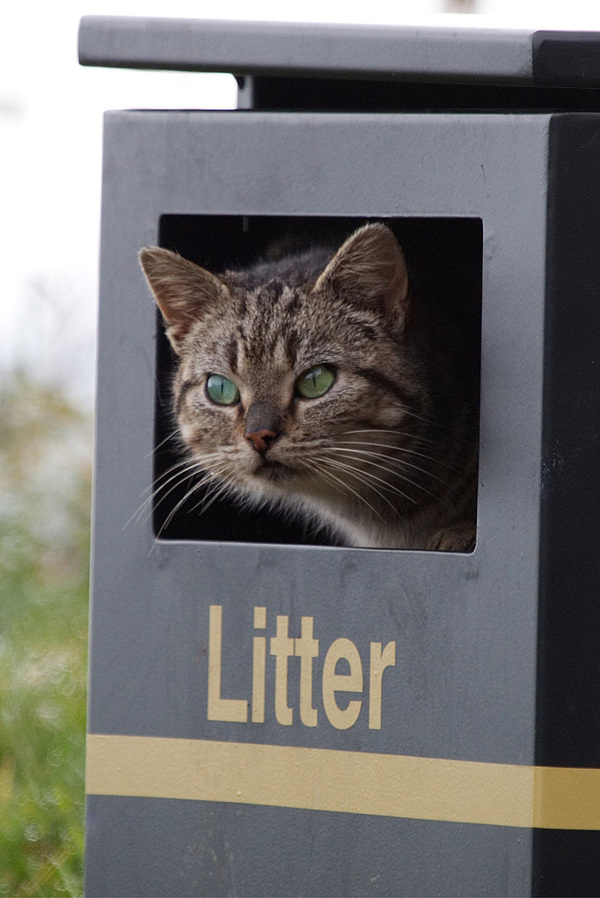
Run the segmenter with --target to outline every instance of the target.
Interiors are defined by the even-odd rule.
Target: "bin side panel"
[[[597,249],[600,232],[600,116],[571,114],[552,117],[550,133],[545,363],[544,378],[543,479],[540,549],[540,599],[537,764],[600,768],[600,554],[598,542],[600,523],[600,254]],[[540,895],[569,894],[600,894],[600,834],[546,833],[537,835],[537,887]]]

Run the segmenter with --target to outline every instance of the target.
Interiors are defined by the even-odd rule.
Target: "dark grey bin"
[[[600,887],[600,35],[580,34],[302,26],[89,17],[81,23],[80,53],[83,64],[234,72],[240,82],[240,111],[110,112],[105,119],[87,800],[87,895],[598,895]],[[136,259],[139,247],[158,242],[211,263],[252,254],[282,226],[346,229],[367,219],[387,220],[416,247],[427,237],[431,258],[448,246],[471,280],[477,348],[481,332],[481,447],[477,546],[472,554],[364,550],[318,545],[275,518],[260,526],[225,505],[200,518],[168,507],[135,517],[156,476],[172,463],[164,439],[169,354]],[[335,657],[344,657],[351,676],[344,685]]]

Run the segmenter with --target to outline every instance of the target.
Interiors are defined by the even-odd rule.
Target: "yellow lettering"
[[[382,643],[370,642],[370,668],[369,691],[369,729],[381,729],[382,684],[383,672],[388,667],[396,665],[396,643],[393,641],[388,643],[382,651]]]
[[[276,657],[275,680],[275,714],[277,722],[282,725],[292,725],[293,711],[288,705],[288,658],[294,654],[294,640],[288,636],[289,619],[287,615],[276,615],[276,635],[270,639],[270,653]]]
[[[312,704],[313,682],[313,660],[319,655],[319,641],[313,638],[313,627],[314,621],[312,617],[301,617],[301,637],[295,640],[295,655],[300,657],[300,717],[303,725],[313,727],[317,725],[318,713]]]
[[[211,605],[209,611],[207,719],[216,721],[264,723],[266,718],[267,646],[274,659],[274,710],[276,722],[281,725],[292,726],[295,700],[290,703],[289,660],[292,656],[299,658],[299,718],[304,727],[318,726],[319,713],[314,704],[315,659],[319,659],[320,640],[314,637],[314,616],[301,617],[300,637],[289,637],[289,615],[276,615],[275,634],[268,639],[265,633],[254,633],[252,640],[252,679],[250,700],[222,697],[222,680],[224,664],[222,605]],[[349,638],[338,638],[328,647],[322,667],[322,697],[324,710],[330,725],[339,730],[349,729],[357,722],[364,702],[368,704],[368,729],[380,730],[382,726],[383,678],[385,669],[396,666],[396,642],[370,642],[368,699],[364,690],[363,661],[356,645]],[[255,631],[265,631],[267,626],[267,607],[255,605],[253,621]],[[342,697],[338,693],[357,693],[354,697]],[[237,655],[227,663],[239,663]]]
[[[252,696],[252,709],[251,718],[253,723],[265,723],[265,685],[266,663],[266,637],[255,636],[253,640]],[[266,608],[254,606],[254,629],[266,629]]]
[[[212,605],[209,610],[209,637],[208,660],[208,703],[207,718],[210,720],[236,722],[246,722],[248,714],[248,702],[240,699],[226,699],[221,697],[222,645],[222,606]]]
[[[338,706],[335,695],[336,692],[363,692],[363,675],[361,659],[357,648],[351,640],[344,638],[339,638],[332,643],[327,653],[323,667],[323,678],[322,687],[324,708],[331,725],[338,729],[346,729],[352,726],[358,718],[362,704],[362,700],[351,700],[344,710]],[[336,674],[336,666],[341,659],[345,659],[348,663],[350,670],[349,674]]]

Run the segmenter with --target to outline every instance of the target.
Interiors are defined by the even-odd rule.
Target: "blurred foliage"
[[[91,437],[90,414],[75,408],[63,396],[22,376],[8,376],[0,387],[0,896],[82,895],[84,771]]]

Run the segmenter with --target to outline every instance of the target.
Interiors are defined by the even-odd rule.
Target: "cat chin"
[[[260,482],[274,483],[275,484],[283,483],[290,480],[295,476],[295,472],[287,466],[279,462],[274,461],[266,462],[257,468],[252,473],[252,477],[257,479]]]
[[[295,494],[294,479],[294,471],[282,465],[262,467],[259,472],[253,472],[241,474],[230,484],[234,491],[242,498],[245,493],[251,502],[288,503]]]

